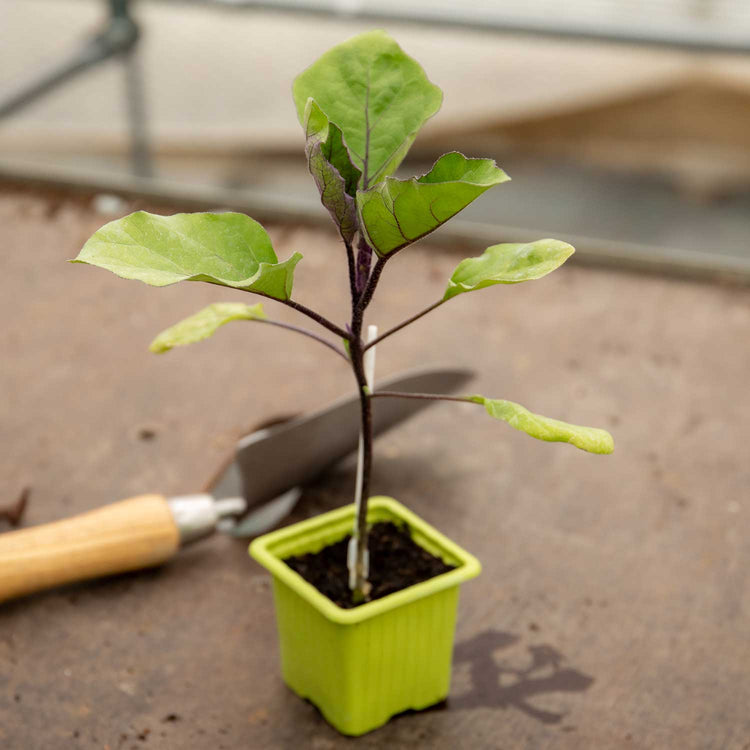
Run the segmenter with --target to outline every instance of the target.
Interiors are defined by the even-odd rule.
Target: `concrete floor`
[[[750,464],[747,453],[750,299],[740,288],[567,266],[541,281],[461,297],[378,349],[379,374],[435,363],[469,365],[480,373],[470,391],[512,399],[549,416],[609,428],[617,441],[613,457],[590,456],[567,446],[539,443],[461,404],[439,404],[378,442],[373,491],[395,496],[480,558],[485,571],[462,591],[451,696],[446,708],[404,717],[357,741],[362,748],[604,748],[744,750],[750,737],[750,641],[746,635],[750,609]],[[33,488],[26,524],[43,523],[145,491],[180,493],[200,490],[246,428],[279,412],[310,410],[351,389],[351,375],[323,348],[275,330],[232,325],[201,345],[154,358],[146,348],[155,333],[210,301],[246,299],[241,293],[193,283],[155,289],[66,261],[104,220],[84,200],[5,187],[0,195],[3,255],[0,344],[0,496],[10,499],[26,484]],[[314,708],[290,694],[279,678],[270,590],[265,573],[247,557],[245,544],[218,535],[193,548],[162,569],[54,591],[0,606],[0,744],[9,750],[76,748],[344,748],[352,745],[328,727]],[[295,298],[343,320],[346,278],[340,248],[330,232],[277,224],[269,228],[280,258],[301,250]],[[426,244],[403,253],[387,269],[370,320],[387,327],[437,298],[460,255]],[[350,501],[353,467],[346,463],[308,489],[294,518],[305,517]],[[269,314],[292,321],[286,308],[268,304]]]

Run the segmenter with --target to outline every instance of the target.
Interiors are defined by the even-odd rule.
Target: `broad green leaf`
[[[394,171],[402,160],[424,122],[438,111],[442,101],[442,91],[429,81],[420,65],[401,50],[397,43],[384,32],[378,30],[361,34],[329,50],[296,78],[293,87],[293,95],[299,119],[303,124],[308,99],[312,97],[330,120],[340,128],[355,166],[362,171],[362,187],[366,189]]]
[[[281,300],[290,299],[294,269],[302,257],[298,252],[286,261],[279,263],[267,233],[260,224],[244,214],[234,213],[198,213],[161,216],[140,211],[106,224],[90,238],[74,261],[102,267],[123,278],[139,280],[154,286],[164,286],[183,281],[203,281],[260,293]]]
[[[306,152],[309,169],[321,195],[321,200],[339,228],[345,242],[352,242],[357,230],[356,207],[354,197],[361,173],[352,163],[340,130],[335,124],[331,123],[312,98],[308,100],[305,115]]]
[[[447,300],[459,294],[480,289],[497,284],[512,284],[540,278],[562,265],[574,252],[574,247],[564,242],[552,239],[543,239],[531,243],[511,244],[500,244],[489,247],[480,257],[464,259],[456,268],[450,279],[443,299]]]
[[[501,399],[491,399],[478,395],[467,397],[470,401],[483,405],[490,416],[504,421],[516,429],[524,432],[537,439],[553,442],[566,442],[588,452],[600,454],[611,454],[614,449],[613,438],[608,432],[602,429],[574,425],[532,413],[519,404]]]
[[[155,353],[163,353],[177,346],[182,346],[197,342],[212,336],[220,326],[235,320],[262,320],[266,319],[261,303],[250,305],[239,303],[214,303],[172,326],[159,334],[150,345],[150,350]]]
[[[402,180],[390,177],[368,190],[358,192],[357,200],[360,223],[367,235],[369,243],[381,257],[398,250],[427,235],[460,211],[491,187],[511,179],[490,159],[467,158],[456,151],[441,156],[429,172],[421,177]]]

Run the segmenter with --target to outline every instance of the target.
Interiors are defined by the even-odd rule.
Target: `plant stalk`
[[[372,260],[372,250],[363,236],[360,235],[356,260],[355,279],[355,286],[358,297],[362,294],[370,277],[371,264]]]
[[[383,397],[403,398],[425,400],[441,400],[468,403],[475,403],[470,396],[452,396],[440,394],[413,393],[407,392],[384,391],[376,391],[370,394],[370,398]]]
[[[373,340],[367,343],[364,348],[365,352],[369,348],[379,343],[388,337],[422,317],[443,304],[447,300],[441,299],[418,313],[385,332]]]
[[[351,242],[345,240],[345,244],[347,253],[347,258],[349,281],[350,291],[352,304],[352,308],[356,305],[359,295],[356,288],[356,277],[354,251]]]
[[[354,312],[354,317],[360,316],[360,331],[361,329],[361,319],[372,298],[388,256],[379,256],[373,268],[368,281],[361,295]]]
[[[338,336],[343,339],[349,339],[349,334],[338,326],[321,315],[301,304],[290,299],[286,300],[279,300],[272,297],[268,297],[276,301],[280,301],[284,304],[309,317]]]
[[[254,322],[260,322],[272,325],[301,334],[322,344],[332,350],[346,361],[349,362],[349,359],[344,350],[338,347],[333,343],[313,332],[295,325],[268,319],[261,319]]]
[[[352,584],[353,600],[359,602],[367,600],[370,588],[367,578],[367,561],[368,537],[367,512],[372,461],[372,413],[369,389],[364,364],[364,349],[361,336],[362,318],[356,307],[352,322],[352,337],[350,348],[352,365],[359,389],[361,418],[361,446],[362,444],[360,479],[358,486],[359,493],[355,499],[357,504],[357,516],[355,520],[354,536],[357,540],[356,545],[356,556],[354,562],[354,573],[350,580]]]
[[[368,572],[365,560],[368,548],[368,536],[367,513],[369,494],[370,477],[372,464],[372,414],[370,397],[362,389],[361,394],[362,426],[363,454],[361,496],[356,523],[356,532],[358,540],[353,595],[355,601],[362,601],[368,599],[371,586],[366,578]]]
[[[371,273],[369,272],[361,293],[352,304],[352,316],[349,339],[351,363],[358,386],[360,399],[361,421],[362,456],[361,480],[357,514],[354,533],[358,540],[353,581],[353,601],[359,602],[367,599],[371,585],[367,580],[366,559],[368,544],[367,512],[372,461],[372,412],[369,388],[364,360],[365,343],[362,338],[364,312],[372,297],[386,259],[379,257]]]

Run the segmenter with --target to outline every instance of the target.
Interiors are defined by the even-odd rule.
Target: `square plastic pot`
[[[368,503],[368,522],[392,521],[408,527],[416,543],[455,567],[452,571],[352,609],[341,609],[283,562],[286,557],[317,551],[344,538],[353,528],[354,508],[353,504],[259,537],[250,546],[250,554],[273,575],[273,588],[280,644],[282,675],[287,685],[301,697],[310,700],[336,729],[346,735],[361,735],[386,723],[392,716],[409,709],[420,710],[440,702],[448,696],[459,587],[461,583],[478,575],[481,569],[478,561],[392,498],[374,497]]]

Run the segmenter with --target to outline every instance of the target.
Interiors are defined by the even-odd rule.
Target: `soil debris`
[[[11,526],[16,527],[20,524],[22,520],[29,501],[31,491],[31,487],[24,487],[19,496],[15,501],[5,505],[0,505],[0,520],[6,520]]]
[[[370,600],[378,599],[452,570],[453,566],[449,565],[414,542],[408,529],[389,522],[373,524],[368,536],[368,545],[370,557],[370,572],[369,581],[371,585]],[[287,558],[286,563],[338,606],[348,609],[360,605],[352,601],[352,593],[348,585],[347,552],[350,535],[318,552]]]

